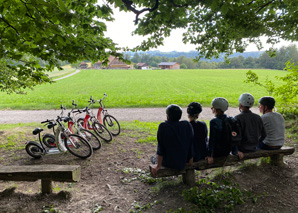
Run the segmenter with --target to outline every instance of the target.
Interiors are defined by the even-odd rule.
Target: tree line
[[[255,68],[268,69],[274,69],[283,70],[285,67],[285,63],[290,60],[297,62],[298,60],[298,51],[296,45],[290,45],[288,46],[284,46],[280,48],[275,52],[273,56],[270,56],[268,52],[264,52],[258,57],[245,57],[241,55],[237,57],[233,57],[229,59],[229,62],[217,62],[213,61],[201,60],[195,63],[194,58],[183,55],[176,57],[171,57],[151,55],[146,53],[146,52],[130,54],[125,54],[125,58],[131,61],[136,64],[139,63],[146,63],[152,67],[158,67],[158,64],[162,62],[179,62],[181,69],[220,69],[247,68],[251,69]]]

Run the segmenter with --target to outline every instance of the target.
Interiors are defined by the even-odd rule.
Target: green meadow
[[[110,108],[118,107],[161,107],[166,106],[171,103],[175,103],[184,106],[193,101],[197,101],[205,106],[209,106],[213,98],[218,97],[223,97],[227,98],[231,106],[237,106],[238,99],[241,93],[248,92],[254,95],[256,99],[268,94],[264,88],[251,84],[244,83],[247,70],[227,69],[221,69],[209,70],[198,69],[196,70],[84,70],[68,78],[57,81],[52,84],[41,85],[34,88],[34,90],[28,90],[26,95],[11,94],[1,93],[0,100],[0,109],[58,109],[61,103],[70,109],[72,101],[74,99],[80,108],[85,107],[88,103],[90,96],[100,100],[104,93],[108,94],[106,101],[106,106]],[[268,78],[276,82],[274,76],[282,76],[286,74],[285,71],[269,70],[252,70],[259,75],[260,82]]]

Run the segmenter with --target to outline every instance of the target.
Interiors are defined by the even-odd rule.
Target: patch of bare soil
[[[38,160],[32,159],[23,149],[12,154],[9,150],[2,154],[2,164],[11,165],[77,164],[82,166],[82,173],[81,180],[77,183],[53,183],[54,193],[50,195],[40,195],[40,181],[32,182],[8,182],[0,181],[0,212],[57,212],[128,212],[133,211],[137,212],[138,206],[143,207],[142,212],[165,212],[171,209],[175,210],[179,208],[201,212],[194,205],[184,200],[182,196],[182,190],[189,188],[181,183],[180,177],[167,178],[167,184],[161,182],[150,184],[146,175],[151,156],[155,153],[156,145],[145,143],[136,143],[136,132],[125,130],[110,143],[104,143],[101,149],[94,152],[93,156],[85,161],[68,154],[52,155],[45,156]],[[261,195],[255,204],[250,200],[237,207],[232,212],[297,212],[298,204],[298,167],[297,154],[285,158],[287,164],[281,169],[268,164],[259,166],[254,165],[231,170],[232,178],[241,188]],[[206,177],[217,171],[209,170],[198,173],[197,179]]]

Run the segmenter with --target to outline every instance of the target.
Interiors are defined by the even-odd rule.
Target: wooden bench
[[[245,160],[258,158],[263,157],[270,157],[272,165],[281,166],[284,164],[283,159],[283,155],[290,155],[294,153],[295,149],[294,147],[283,147],[278,150],[259,150],[255,152],[249,153],[244,153],[244,158],[241,160],[239,160],[238,156],[230,155],[228,157],[218,158],[214,158],[214,162],[212,164],[208,164],[206,160],[202,160],[194,163],[190,166],[188,166],[183,170],[177,170],[163,167],[159,169],[155,177],[152,174],[152,166],[154,165],[149,165],[150,172],[152,177],[157,178],[164,177],[173,176],[182,174],[183,178],[183,183],[192,186],[195,184],[195,170],[203,170],[207,169],[234,165]]]
[[[42,194],[47,194],[52,193],[52,188],[51,181],[64,182],[77,182],[80,180],[81,172],[81,167],[78,165],[27,165],[23,166],[0,166],[0,180],[11,181],[35,181],[41,179],[41,186]]]

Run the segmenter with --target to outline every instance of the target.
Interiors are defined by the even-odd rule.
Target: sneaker
[[[150,161],[151,159],[152,164],[157,164],[157,157],[155,156],[151,156]]]

